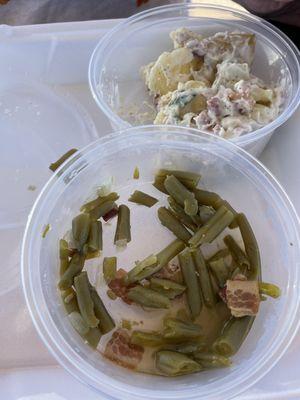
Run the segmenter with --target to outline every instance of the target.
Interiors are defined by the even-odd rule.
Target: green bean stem
[[[196,215],[198,211],[198,203],[196,199],[194,194],[185,187],[174,175],[170,175],[165,179],[164,184],[166,189],[170,196],[172,196],[176,202],[183,206],[186,214],[192,216]]]
[[[186,289],[186,287],[180,284],[170,280],[166,279],[155,278],[151,278],[150,281],[150,289],[151,289],[166,296],[170,299],[173,299],[178,296],[182,294]]]
[[[91,221],[88,243],[89,250],[92,252],[101,251],[103,250],[103,236],[102,225],[101,221]]]
[[[88,213],[89,212],[98,207],[99,207],[105,203],[109,202],[113,202],[119,199],[119,195],[115,192],[112,192],[105,196],[98,196],[97,198],[86,203],[82,206],[81,205],[80,211]]]
[[[64,154],[55,162],[50,164],[49,169],[54,172],[57,169],[70,157],[76,152],[78,151],[78,150],[74,148],[72,149],[71,149]]]
[[[259,282],[259,290],[260,294],[266,295],[271,297],[276,298],[280,297],[281,293],[281,291],[279,287],[273,284],[263,282]]]
[[[248,333],[251,328],[254,321],[254,317],[246,316],[245,317],[237,318],[232,317],[229,321],[225,326],[221,335],[213,344],[213,351],[217,354],[227,357],[234,355],[238,351],[246,337]]]
[[[94,306],[94,311],[96,316],[99,321],[99,327],[103,335],[109,332],[113,329],[114,329],[115,325],[114,321],[109,314],[104,305],[95,288],[89,286],[90,293]]]
[[[221,206],[205,225],[203,225],[192,237],[189,241],[189,244],[193,247],[197,247],[205,243],[211,243],[233,220],[234,216],[225,206]]]
[[[80,312],[84,320],[89,327],[94,328],[99,325],[99,321],[94,312],[94,305],[91,296],[89,288],[89,283],[87,273],[84,271],[74,278],[74,284],[76,292],[78,304],[79,306]]]
[[[125,205],[119,205],[117,225],[114,239],[114,243],[118,246],[122,246],[130,242],[131,240],[131,235],[130,216],[130,212],[129,208]]]
[[[245,215],[241,213],[237,215],[237,220],[239,227],[243,240],[247,256],[250,263],[250,270],[248,274],[248,279],[253,279],[258,278],[258,280],[262,280],[261,273],[261,263],[259,249],[256,239],[250,224]]]
[[[193,220],[191,216],[189,216],[185,213],[183,208],[170,196],[168,196],[169,209],[170,213],[171,211],[175,217],[188,228],[192,231],[195,232],[197,229],[197,225]]]
[[[212,307],[215,303],[215,297],[212,288],[209,274],[205,260],[202,253],[200,249],[197,249],[192,252],[194,263],[198,272],[199,280],[202,294],[204,303],[208,307]]]
[[[169,308],[170,306],[170,302],[169,298],[153,290],[146,288],[142,286],[136,286],[134,287],[128,291],[128,298],[134,302],[141,305],[141,306],[153,308]]]
[[[162,225],[166,227],[168,229],[179,239],[185,242],[188,242],[192,235],[190,233],[178,219],[165,207],[160,207],[158,210],[158,217]]]
[[[131,337],[131,343],[137,345],[139,345],[145,347],[156,347],[164,344],[163,336],[155,332],[135,331],[133,331]]]
[[[157,369],[165,375],[170,376],[176,376],[188,374],[196,372],[202,370],[200,364],[183,354],[178,352],[167,350],[161,350],[156,353],[156,365]]]
[[[84,255],[79,253],[75,253],[72,257],[68,267],[67,268],[61,277],[61,278],[58,285],[60,290],[65,290],[71,287],[73,284],[74,277],[79,274],[82,270],[84,265],[85,260],[85,256]]]
[[[159,201],[155,198],[141,191],[137,190],[135,190],[133,194],[129,197],[128,201],[131,202],[141,205],[143,205],[149,208],[150,208],[158,202]]]
[[[117,268],[117,257],[105,257],[103,260],[103,273],[104,279],[107,284],[112,280],[114,279],[116,274]]]
[[[201,298],[200,291],[194,265],[193,259],[190,251],[187,249],[179,254],[179,260],[182,273],[185,284],[187,288],[186,295],[187,293],[187,301],[191,312],[192,318],[194,318],[199,315],[202,307],[202,303]]]

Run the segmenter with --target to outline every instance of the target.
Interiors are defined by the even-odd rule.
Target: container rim
[[[75,377],[103,395],[108,399],[117,399],[121,395],[123,400],[133,400],[142,399],[146,400],[171,399],[178,400],[183,398],[196,400],[200,393],[194,388],[188,393],[170,391],[166,393],[159,393],[146,389],[136,389],[136,395],[132,391],[130,385],[119,382],[98,370],[96,375],[94,368],[80,357],[65,341],[48,313],[40,309],[37,294],[39,288],[35,288],[32,283],[33,272],[31,268],[32,260],[32,250],[35,234],[35,227],[50,192],[55,189],[57,182],[77,166],[79,167],[82,160],[97,150],[97,154],[101,154],[101,147],[107,143],[114,144],[121,141],[125,144],[131,134],[132,138],[138,135],[153,140],[165,133],[172,134],[168,136],[168,140],[173,140],[174,132],[180,139],[186,137],[185,143],[189,146],[191,141],[198,145],[204,140],[222,148],[227,147],[232,154],[241,159],[251,168],[257,172],[281,202],[291,222],[291,228],[297,240],[294,244],[294,251],[300,255],[300,221],[293,205],[281,185],[262,163],[242,149],[230,142],[210,134],[204,133],[199,134],[196,129],[173,126],[155,126],[151,125],[126,129],[103,137],[90,144],[67,160],[48,181],[40,193],[29,215],[22,244],[21,269],[22,284],[27,305],[35,327],[48,349],[60,364]],[[208,400],[216,397],[229,398],[240,393],[253,385],[265,375],[279,360],[295,336],[300,324],[299,312],[300,298],[297,289],[300,279],[300,272],[295,268],[296,278],[292,289],[294,296],[286,325],[270,346],[269,350],[253,368],[249,368],[248,373],[238,378],[232,383],[226,385],[218,392],[214,389],[202,394]]]
[[[143,11],[132,16],[121,22],[103,36],[95,48],[90,59],[88,71],[88,78],[90,90],[95,101],[100,108],[112,123],[119,127],[117,129],[125,129],[133,126],[118,116],[100,95],[97,86],[97,78],[96,76],[98,53],[107,54],[110,47],[112,37],[119,32],[121,33],[124,27],[131,25],[148,17],[157,15],[165,12],[169,10],[196,9],[220,10],[231,14],[238,17],[243,17],[245,20],[259,24],[267,32],[272,36],[277,38],[286,47],[288,52],[293,59],[297,72],[297,76],[298,84],[296,92],[287,108],[274,120],[261,128],[238,137],[229,139],[230,141],[241,145],[245,145],[254,141],[258,138],[266,135],[280,126],[295,112],[300,102],[300,52],[294,43],[279,29],[270,23],[259,17],[251,14],[247,11],[242,11],[229,7],[197,2],[195,3],[178,3],[156,7]],[[100,63],[104,65],[105,55]],[[122,35],[120,35],[120,43],[122,40]],[[202,132],[199,128],[197,132]]]

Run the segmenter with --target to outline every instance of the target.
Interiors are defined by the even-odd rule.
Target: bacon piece
[[[115,279],[112,279],[108,284],[108,286],[113,292],[116,296],[121,298],[124,302],[128,304],[132,304],[132,302],[128,297],[128,290],[135,286],[135,284],[133,284],[126,286],[124,283],[124,278],[127,274],[126,270],[120,269],[118,270],[117,270]]]
[[[232,280],[227,280],[226,285],[226,293],[227,305],[230,310],[232,315],[236,317],[251,316],[256,315],[258,311],[260,302],[260,298],[258,281]]]
[[[113,334],[111,338],[108,342],[105,349],[104,356],[112,361],[113,361],[126,368],[135,369],[139,363],[142,359],[144,351],[143,347],[136,345],[130,343],[130,336],[125,329],[117,329]]]

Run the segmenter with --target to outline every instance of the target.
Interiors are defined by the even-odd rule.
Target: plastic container
[[[22,250],[22,280],[27,303],[34,323],[45,344],[57,360],[76,377],[97,390],[104,399],[141,400],[170,399],[220,399],[225,400],[234,396],[252,386],[274,366],[287,348],[296,333],[299,322],[299,289],[300,229],[299,220],[293,206],[281,186],[264,166],[241,149],[228,141],[187,128],[159,126],[147,126],[128,129],[99,139],[66,162],[48,182],[39,196],[30,214],[25,233]],[[201,172],[203,176],[202,185],[208,189],[217,191],[239,211],[245,212],[255,232],[261,252],[264,280],[279,284],[283,295],[277,300],[270,300],[264,303],[250,333],[239,352],[233,359],[233,367],[177,378],[166,378],[139,374],[116,366],[88,347],[69,324],[57,291],[58,271],[58,240],[70,227],[71,221],[88,195],[92,195],[92,188],[102,184],[114,176],[116,190],[120,193],[129,192],[138,185],[143,190],[152,187],[153,173],[157,168],[171,166]],[[145,256],[163,246],[161,237],[152,231],[147,217],[143,211],[139,219],[132,210],[132,238],[143,238],[151,232],[151,240],[133,240],[124,253],[133,260]],[[140,170],[140,177],[138,181],[132,179],[132,171],[137,164]],[[48,222],[52,227],[44,239],[41,234]],[[106,304],[113,314],[117,305]],[[104,237],[106,245],[111,242]]]
[[[232,31],[237,30],[255,33],[257,40],[255,59],[252,70],[253,74],[270,83],[277,83],[282,80],[285,94],[285,100],[282,113],[272,122],[264,127],[252,132],[230,140],[248,151],[253,155],[258,156],[269,141],[275,129],[282,124],[291,116],[298,106],[300,97],[300,86],[299,51],[289,38],[275,27],[262,19],[245,12],[219,6],[200,4],[177,4],[155,8],[136,15],[121,23],[109,32],[100,42],[96,48],[91,59],[89,70],[89,82],[92,93],[99,107],[109,119],[114,130],[138,124],[136,116],[149,111],[149,106],[152,102],[140,74],[140,67],[156,59],[163,52],[173,48],[168,33],[177,28],[183,26],[207,35],[222,31]],[[143,120],[142,123],[153,123],[153,118],[148,121]],[[130,111],[133,117],[127,116]]]

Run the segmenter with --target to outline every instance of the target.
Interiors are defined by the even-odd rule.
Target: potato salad
[[[157,60],[150,63],[142,68],[142,75],[148,89],[153,97],[157,112],[154,124],[173,124],[199,128],[225,138],[234,138],[265,126],[277,117],[281,109],[281,91],[279,86],[264,83],[261,79],[250,73],[254,57],[256,39],[254,34],[239,32],[219,32],[206,38],[185,28],[180,28],[170,33],[174,46],[174,50],[162,53]]]

